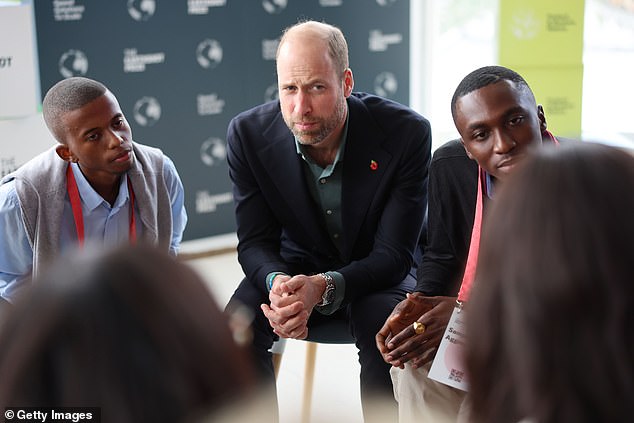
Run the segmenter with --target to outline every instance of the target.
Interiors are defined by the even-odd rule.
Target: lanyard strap
[[[77,184],[70,164],[69,164],[66,171],[67,181],[67,187],[77,234],[78,240],[80,247],[83,247],[85,238],[83,216],[80,196]],[[129,233],[129,239],[132,244],[136,243],[137,236],[136,229],[136,222],[134,209],[135,195],[129,178],[127,178],[127,184],[130,196],[130,210]]]
[[[84,234],[83,215],[81,207],[80,197],[76,181],[70,164],[69,164],[66,171],[67,181],[67,189],[69,196],[75,224],[78,240],[80,247],[83,247],[84,241]]]
[[[550,131],[546,130],[547,131],[544,131],[549,138],[552,143],[556,146],[558,147],[559,146],[559,142]]]
[[[475,213],[473,226],[467,261],[464,274],[458,296],[458,301],[467,301],[473,281],[475,278],[476,267],[479,253],[481,230],[483,215],[483,184],[485,183],[484,172],[482,168],[478,167],[478,186]]]
[[[478,166],[478,187],[475,214],[468,255],[465,271],[462,281],[458,296],[458,301],[467,301],[474,278],[475,280],[476,267],[478,259],[483,215],[483,194],[484,196],[483,184],[485,183],[484,170]],[[544,131],[550,140],[556,146],[560,145],[558,141],[549,131]]]

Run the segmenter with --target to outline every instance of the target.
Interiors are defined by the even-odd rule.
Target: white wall
[[[7,173],[28,160],[36,154],[55,144],[56,142],[49,132],[45,125],[41,112],[37,114],[21,118],[0,120],[0,175]]]
[[[39,73],[38,69],[32,6],[27,4],[0,2],[0,177],[13,170],[37,153],[55,143],[46,128],[41,115],[38,111],[39,99]]]

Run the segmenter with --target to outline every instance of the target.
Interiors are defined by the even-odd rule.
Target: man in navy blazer
[[[277,61],[279,99],[241,113],[230,122],[228,130],[228,161],[234,196],[238,238],[238,257],[246,276],[230,300],[228,310],[243,304],[253,310],[253,354],[262,376],[274,385],[274,373],[269,349],[277,337],[303,339],[310,335],[311,327],[331,318],[345,319],[358,348],[361,367],[361,392],[365,417],[369,419],[368,398],[378,395],[394,402],[388,364],[384,361],[375,344],[375,335],[393,309],[415,285],[414,256],[427,204],[427,177],[431,151],[431,130],[426,119],[403,105],[366,93],[353,93],[353,76],[348,64],[347,44],[341,30],[328,24],[310,21],[294,25],[285,31],[278,48]]]

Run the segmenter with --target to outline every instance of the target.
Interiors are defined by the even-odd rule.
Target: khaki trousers
[[[466,392],[449,386],[428,378],[431,362],[422,367],[415,369],[411,365],[406,364],[404,370],[393,366],[390,371],[395,397],[398,403],[399,423],[405,423],[443,423],[467,421],[466,417],[467,409],[465,400]]]

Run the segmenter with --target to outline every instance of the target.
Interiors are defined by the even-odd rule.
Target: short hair
[[[475,70],[464,77],[457,87],[452,97],[451,104],[451,111],[454,122],[456,119],[456,103],[462,97],[472,92],[495,83],[505,80],[515,83],[518,87],[527,91],[534,100],[534,95],[528,84],[523,77],[516,72],[508,68],[500,66],[486,66]]]
[[[105,94],[108,90],[106,86],[99,82],[85,77],[71,77],[58,82],[49,89],[43,100],[43,114],[44,120],[47,126],[56,139],[61,143],[65,143],[63,135],[62,116],[66,113],[80,108],[99,97]]]
[[[589,142],[570,142],[559,147],[544,146],[536,151],[503,184],[485,221],[474,289],[466,309],[467,361],[473,422],[510,422],[524,419],[542,423],[566,422],[629,421],[634,413],[634,332],[631,328],[634,324],[634,248],[634,156],[617,148]]]
[[[77,405],[102,407],[102,420],[129,423],[143,421],[191,421],[241,399],[251,391],[253,376],[247,351],[238,346],[229,327],[229,316],[223,313],[200,277],[191,267],[153,246],[122,246],[111,251],[84,250],[61,256],[44,272],[39,273],[27,293],[6,315],[0,333],[0,405],[48,406]]]
[[[276,61],[279,54],[280,50],[290,33],[297,31],[301,31],[308,32],[326,42],[328,46],[328,52],[335,65],[336,70],[341,76],[349,66],[348,45],[342,30],[335,26],[322,22],[308,20],[301,21],[285,29],[279,43],[276,55]]]

